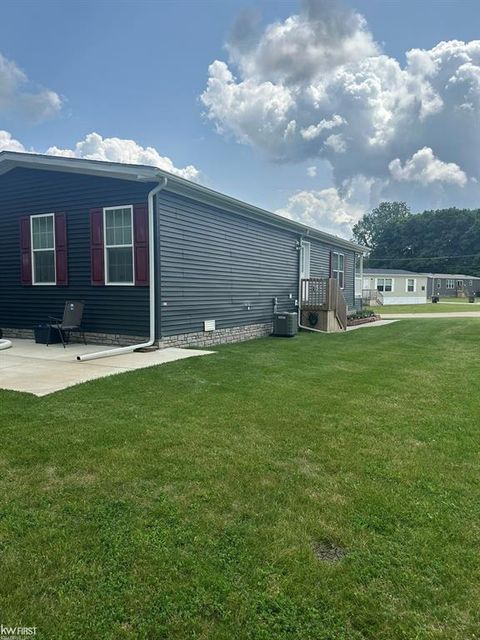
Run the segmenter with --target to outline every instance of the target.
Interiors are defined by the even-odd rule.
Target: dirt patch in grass
[[[313,549],[315,554],[317,558],[323,562],[337,562],[343,559],[347,553],[347,550],[341,547],[335,545],[331,543],[319,542],[313,544]]]

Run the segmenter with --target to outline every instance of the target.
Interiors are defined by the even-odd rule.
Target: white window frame
[[[393,293],[394,291],[394,278],[380,277],[381,278],[376,278],[375,283],[375,288],[376,290],[381,292],[382,293]],[[386,279],[391,281],[391,290],[386,292],[385,287],[385,283]],[[383,281],[383,284],[380,286],[383,286],[383,289],[381,290],[378,289],[379,283],[379,281]]]
[[[119,206],[105,207],[103,209],[103,219],[104,253],[104,280],[106,286],[135,286],[135,272],[134,237],[134,228],[133,205],[117,205]],[[111,245],[107,246],[106,231],[106,216],[108,211],[115,211],[120,209],[130,209],[131,225],[131,244]],[[125,248],[130,246],[132,255],[132,282],[110,282],[108,279],[108,261],[107,259],[108,249],[113,248]]]
[[[31,257],[32,279],[32,285],[37,286],[56,286],[57,282],[56,257],[55,221],[55,213],[47,213],[45,214],[36,214],[30,216],[30,239]],[[49,217],[53,218],[53,248],[43,249],[34,249],[33,236],[33,218],[47,218]],[[54,259],[54,263],[55,281],[51,282],[36,282],[35,263],[35,253],[44,252],[46,251],[53,251]]]
[[[415,278],[406,278],[406,292],[409,293],[415,293],[417,289],[417,282]],[[413,282],[413,289],[411,292],[409,289],[409,282]]]
[[[333,277],[339,281],[338,274],[342,273],[342,284],[340,285],[340,289],[345,290],[345,254],[338,252],[332,252],[332,273]],[[335,263],[335,255],[337,258],[342,257],[342,269],[334,269]]]
[[[446,282],[446,289],[450,290],[454,290],[455,288],[455,280],[453,279],[447,279]]]
[[[463,290],[465,286],[464,280],[459,280],[461,279],[457,280],[456,281],[456,288],[460,290]]]
[[[307,241],[301,240],[301,279],[310,279],[311,255],[311,243]]]

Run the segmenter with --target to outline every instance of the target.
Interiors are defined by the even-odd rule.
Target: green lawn
[[[442,297],[440,298],[440,302],[445,302],[459,304],[471,304],[473,303],[469,303],[468,297],[452,297],[454,296],[449,297],[445,296],[447,297]],[[476,303],[480,302],[480,298],[478,298]]]
[[[438,320],[373,327],[341,335],[303,334],[294,339],[266,339],[218,348],[218,354],[95,381],[42,398],[11,392],[0,392],[1,464],[0,540],[1,546],[0,623],[38,627],[37,639],[293,640],[478,639],[480,624],[480,395],[479,320]],[[333,544],[348,551],[339,562],[324,562],[313,551],[320,544]]]
[[[442,313],[465,312],[476,312],[480,311],[480,303],[467,303],[455,301],[452,303],[442,304],[442,302],[434,304],[434,303],[403,305],[386,305],[372,308],[381,315],[405,313]]]

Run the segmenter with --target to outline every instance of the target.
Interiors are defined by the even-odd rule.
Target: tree
[[[419,272],[431,272],[473,275],[480,275],[480,210],[458,209],[454,208],[428,211],[412,215],[404,203],[383,203],[367,215],[357,224],[354,230],[356,241],[370,248],[367,265],[374,268],[392,268],[409,270]]]
[[[410,210],[405,202],[382,202],[369,213],[365,214],[361,220],[353,226],[353,237],[354,241],[370,249],[375,249],[378,242],[381,237],[387,230],[391,231],[397,224],[402,223],[409,219],[412,215]]]

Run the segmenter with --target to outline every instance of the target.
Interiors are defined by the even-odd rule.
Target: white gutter
[[[12,347],[12,342],[6,339],[0,339],[0,350],[4,350],[9,348]]]
[[[156,194],[166,187],[168,180],[164,175],[161,182],[148,193],[148,218],[149,240],[149,306],[150,336],[147,342],[82,355],[76,357],[78,361],[85,361],[114,356],[132,352],[138,349],[152,346],[155,341],[155,261],[154,220],[154,198]]]

